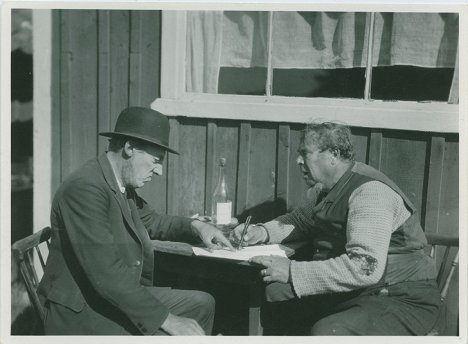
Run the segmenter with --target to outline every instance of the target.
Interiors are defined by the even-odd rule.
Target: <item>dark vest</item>
[[[349,208],[348,204],[351,194],[364,183],[376,180],[387,185],[402,197],[405,205],[412,215],[396,230],[392,233],[389,246],[386,270],[382,280],[390,284],[408,280],[418,280],[433,279],[435,275],[435,264],[422,250],[427,244],[426,238],[420,224],[416,208],[395,183],[379,171],[367,165],[357,162],[349,168],[331,190],[326,195],[320,195],[314,208],[314,229],[313,244],[315,251],[313,258],[315,260],[327,259],[339,256],[345,253],[347,221]]]

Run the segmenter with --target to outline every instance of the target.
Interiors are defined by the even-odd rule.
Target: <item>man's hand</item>
[[[290,267],[291,261],[287,258],[279,256],[256,256],[249,259],[249,262],[259,264],[264,266],[266,268],[261,270],[261,275],[265,282],[274,282],[287,283],[291,281],[290,271]]]
[[[170,313],[160,328],[171,335],[184,335],[188,336],[193,335],[197,335],[201,336],[205,334],[203,330],[197,322],[196,320],[184,317],[177,316]]]
[[[195,233],[199,236],[205,245],[209,250],[220,249],[224,246],[229,248],[232,252],[234,249],[230,242],[223,234],[219,229],[212,225],[207,223],[202,222],[198,220],[194,220],[192,223],[192,228]]]
[[[241,246],[247,246],[259,244],[266,243],[268,236],[267,230],[263,226],[257,225],[250,225],[248,227]],[[244,224],[239,224],[233,231],[233,237],[236,242],[240,242],[242,234],[244,228]]]

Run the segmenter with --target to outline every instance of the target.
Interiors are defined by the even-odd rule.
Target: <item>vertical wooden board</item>
[[[111,88],[110,101],[111,127],[113,128],[116,120],[121,111],[128,106],[128,102],[129,96],[128,92],[129,84],[129,57],[130,45],[129,47],[130,28],[129,11],[123,10],[112,10],[110,13],[110,76]]]
[[[217,159],[216,145],[217,137],[217,125],[214,120],[209,120],[206,124],[206,139],[205,180],[204,215],[208,215],[212,214],[212,206],[213,198],[212,194],[216,181],[217,175],[216,177],[217,169],[216,171]],[[232,197],[232,192],[228,192],[229,197]]]
[[[129,104],[149,107],[154,100],[160,96],[160,61],[161,49],[160,45],[161,33],[161,11],[140,11],[141,31],[140,41],[141,67],[140,65],[141,76],[139,94],[139,104],[132,102]]]
[[[458,135],[447,135],[445,139],[442,174],[440,190],[440,202],[438,218],[438,233],[445,235],[459,235],[459,150]],[[448,335],[454,335],[456,332],[456,323],[458,314],[459,300],[459,277],[457,272],[461,270],[458,268],[453,278],[448,294],[446,302],[447,306],[447,327],[445,333]],[[437,251],[440,260],[442,256],[442,251]],[[453,259],[453,254],[449,259]]]
[[[381,170],[382,166],[382,159],[383,141],[383,135],[380,130],[372,129],[370,133],[368,148],[367,159],[367,164],[373,167],[378,170]]]
[[[179,215],[186,216],[191,216],[197,213],[204,213],[204,207],[205,178],[206,130],[206,124],[197,119],[191,119],[185,118],[180,120],[179,136],[180,134],[179,147],[180,154],[177,172],[179,181],[179,192],[176,196],[179,202]]]
[[[110,66],[110,10],[99,10],[98,13],[98,76],[98,132],[112,131],[114,127],[111,127],[110,98],[111,93]],[[108,138],[99,136],[98,141],[98,153],[104,152],[108,146]]]
[[[284,213],[288,210],[289,194],[289,188],[290,168],[289,164],[291,152],[291,130],[289,124],[280,124],[278,127],[277,154],[276,177],[276,192],[275,197],[278,208],[278,212]]]
[[[459,215],[459,145],[458,140],[454,141],[446,141],[445,146],[444,162],[443,167],[441,191],[440,213],[439,218],[439,232],[442,234],[459,235],[459,221],[458,223]]]
[[[275,199],[276,175],[276,155],[277,133],[276,124],[256,122],[252,124],[252,130],[250,152],[250,172],[248,180],[248,188],[247,207],[255,218],[252,221],[263,221],[273,218],[278,215],[274,213],[276,207],[274,203]]]
[[[355,157],[355,161],[366,163],[367,159],[367,151],[369,139],[370,134],[368,129],[353,127],[355,128],[351,128],[352,134],[352,142],[354,147]]]
[[[60,109],[61,105],[60,73],[61,57],[61,41],[60,37],[62,28],[60,24],[61,10],[52,10],[52,67],[53,65],[52,72],[51,89],[52,113],[51,129],[52,133],[51,144],[52,164],[51,179],[51,194],[54,195],[62,180],[61,176],[62,172],[61,163],[61,118],[60,120],[61,113]]]
[[[129,105],[136,106],[141,105],[142,79],[142,38],[143,34],[142,29],[142,19],[141,17],[142,11],[130,11],[130,44],[129,67]]]
[[[304,180],[303,176],[296,161],[298,156],[298,148],[299,148],[302,126],[296,125],[292,125],[291,128],[290,147],[289,170],[289,192],[288,211],[289,211],[304,203],[307,199],[306,194],[308,187]]]
[[[440,205],[441,201],[441,191],[444,165],[445,143],[445,138],[440,136],[432,135],[428,144],[428,153],[427,176],[425,198],[425,207],[422,211],[423,219],[422,223],[423,227],[427,233],[437,233],[439,228]]]
[[[70,154],[70,161],[69,172],[75,169],[92,157],[96,156],[97,150],[97,29],[97,12],[93,10],[79,10],[70,12],[68,18],[70,21],[69,27],[70,31],[70,40],[69,45],[71,56],[71,65],[69,71],[69,93],[68,97],[69,105],[69,113],[63,115],[68,117],[68,121],[69,127],[64,135],[70,135],[69,145],[64,147],[62,154]]]
[[[237,188],[236,181],[238,166],[238,125],[235,121],[223,120],[218,120],[216,123],[216,139],[214,143],[215,147],[212,151],[213,156],[212,160],[212,165],[207,164],[207,176],[208,174],[208,168],[212,169],[211,175],[212,177],[210,181],[207,177],[206,191],[211,196],[214,191],[219,175],[218,167],[220,157],[226,158],[225,175],[226,181],[230,197],[233,203],[233,215],[235,215],[236,193]],[[206,213],[209,214],[211,210],[211,202],[208,202],[205,206]]]
[[[166,204],[167,214],[171,215],[175,215],[179,214],[179,199],[180,195],[179,186],[179,165],[180,159],[179,155],[173,154],[168,155],[166,160],[167,162],[166,167],[167,165],[166,181],[167,185],[166,198]],[[169,117],[170,129],[169,146],[180,153],[179,145],[180,137],[179,129],[180,129],[179,118]]]
[[[235,214],[242,221],[245,216],[248,202],[249,181],[251,158],[251,153],[250,155],[251,148],[252,130],[251,123],[249,122],[240,121],[239,126],[238,167],[237,172],[236,195],[236,205]]]
[[[422,200],[425,172],[427,139],[424,134],[409,132],[392,132],[385,136],[383,142],[381,164],[381,171],[396,183],[415,206],[421,215],[422,204]]]
[[[58,125],[60,133],[60,142],[59,151],[61,167],[60,168],[60,181],[63,181],[71,171],[71,153],[70,149],[71,143],[71,126],[70,122],[71,112],[71,79],[72,57],[71,36],[73,31],[71,28],[71,18],[72,12],[69,10],[61,10],[59,19],[60,31],[60,82],[59,86],[60,92],[60,105],[58,117],[59,124]]]

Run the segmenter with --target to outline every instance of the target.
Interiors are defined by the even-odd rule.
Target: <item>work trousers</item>
[[[440,306],[440,294],[435,281],[422,281],[404,282],[389,286],[371,287],[364,289],[343,293],[316,295],[299,298],[294,294],[290,284],[273,283],[266,286],[266,299],[261,310],[261,319],[264,330],[264,335],[313,335],[322,336],[345,335],[426,335],[435,324]]]
[[[96,310],[91,309],[88,304],[81,312],[76,312],[62,305],[47,300],[45,311],[46,309],[45,332],[46,335],[142,335],[128,319],[122,320],[120,315],[119,322],[104,316]],[[207,335],[211,335],[214,320],[215,302],[214,298],[209,294],[201,291],[173,289],[168,287],[149,287],[151,294],[166,306],[172,314],[189,318],[195,319],[203,329]],[[164,331],[159,330],[152,335],[167,335]]]

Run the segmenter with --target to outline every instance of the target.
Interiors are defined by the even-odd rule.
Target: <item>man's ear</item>
[[[123,147],[122,152],[123,153],[125,157],[129,157],[133,156],[135,147],[134,143],[132,141],[128,140],[129,141],[126,141]]]

